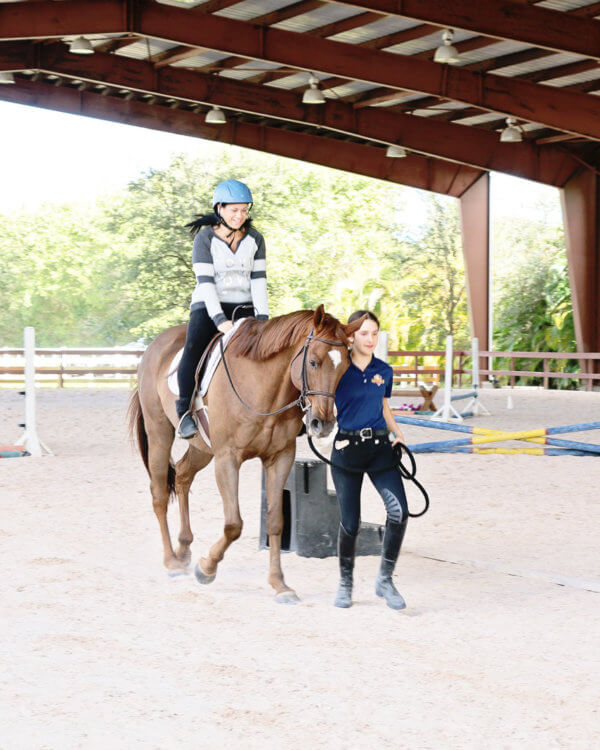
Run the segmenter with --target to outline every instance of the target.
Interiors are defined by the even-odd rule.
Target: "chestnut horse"
[[[226,348],[226,368],[220,363],[212,379],[206,398],[210,421],[210,446],[199,436],[191,440],[186,453],[175,465],[170,461],[176,423],[175,398],[167,384],[168,370],[175,354],[185,343],[186,325],[167,329],[149,345],[139,364],[137,389],[133,393],[129,409],[130,431],[137,436],[138,446],[149,475],[154,510],[159,522],[164,551],[164,563],[171,576],[185,571],[191,559],[190,547],[193,537],[190,527],[188,493],[195,474],[215,458],[215,473],[224,508],[224,534],[196,564],[195,575],[201,584],[211,583],[229,545],[241,535],[243,525],[238,502],[239,468],[244,461],[257,457],[261,459],[266,474],[267,515],[270,561],[268,581],[274,587],[279,602],[297,601],[296,593],[285,584],[280,558],[283,523],[283,489],[295,457],[295,444],[305,410],[308,432],[315,436],[326,436],[334,427],[333,395],[340,379],[350,364],[348,351],[349,337],[361,326],[362,319],[346,326],[325,312],[322,305],[315,311],[300,311],[262,322],[250,318],[242,322]],[[177,552],[173,550],[167,519],[168,500],[174,494],[178,496],[181,521]]]

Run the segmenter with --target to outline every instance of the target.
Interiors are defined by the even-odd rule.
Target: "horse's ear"
[[[320,304],[314,312],[313,321],[313,326],[316,331],[323,323],[325,318],[325,313],[323,304]]]
[[[352,336],[361,326],[363,322],[368,318],[366,314],[351,323],[344,326],[344,331],[348,337]]]

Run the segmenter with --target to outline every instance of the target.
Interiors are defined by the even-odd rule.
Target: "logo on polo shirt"
[[[372,382],[379,386],[384,385],[385,381],[378,372],[371,380],[371,382]]]

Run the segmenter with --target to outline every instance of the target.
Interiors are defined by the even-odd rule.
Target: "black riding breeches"
[[[214,323],[204,308],[191,311],[187,329],[185,345],[179,365],[177,374],[180,398],[190,400],[194,389],[196,369],[204,351],[218,331]],[[239,303],[221,303],[221,306],[225,315],[231,320],[235,309],[239,307],[236,315],[236,319],[253,315],[253,306],[241,307]]]
[[[362,473],[351,473],[342,469],[332,466],[331,470],[341,514],[341,523],[348,534],[356,535],[360,527],[361,504],[360,495],[364,474],[368,475],[384,502],[388,520],[398,523],[408,519],[408,507],[401,475],[395,464],[397,460],[387,436],[365,440],[353,437],[349,438],[339,434],[335,438],[331,459],[333,463],[356,470],[362,470]],[[388,467],[393,464],[392,468],[377,472],[379,468]]]

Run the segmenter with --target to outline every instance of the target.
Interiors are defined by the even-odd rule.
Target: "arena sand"
[[[302,598],[296,606],[277,605],[267,581],[267,552],[258,551],[260,468],[256,460],[243,466],[241,506],[245,522],[244,536],[230,549],[213,585],[201,587],[192,576],[170,580],[162,569],[160,540],[143,465],[128,443],[124,425],[128,392],[117,390],[39,391],[39,433],[55,456],[0,460],[0,529],[2,562],[0,748],[130,748],[213,747],[270,748],[595,748],[600,744],[598,708],[600,577],[598,549],[600,458],[508,456],[430,455],[419,458],[419,475],[432,496],[431,512],[410,523],[395,579],[409,606],[402,614],[391,611],[372,592],[378,559],[361,557],[357,562],[355,604],[349,611],[332,607],[337,580],[337,559],[304,559],[290,553],[282,559],[287,580]],[[513,410],[506,410],[508,391],[483,390],[483,400],[494,416],[476,419],[478,425],[513,429],[600,420],[600,393],[560,393],[529,389],[512,391]],[[191,499],[194,561],[221,534],[222,512],[211,465],[194,483]],[[0,443],[15,441],[24,404],[16,391],[0,391]],[[383,508],[371,487],[366,488],[363,519],[383,522]],[[409,443],[449,435],[407,427]],[[599,432],[568,437],[600,442]],[[171,507],[172,533],[178,531],[177,507]],[[409,490],[411,505],[417,509],[420,496]]]

